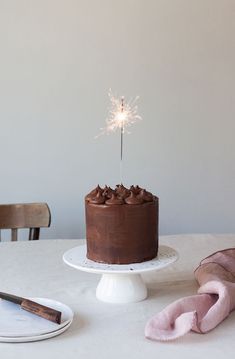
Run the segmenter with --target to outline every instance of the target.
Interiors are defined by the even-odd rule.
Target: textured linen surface
[[[75,314],[74,320],[70,328],[60,336],[39,342],[17,344],[5,343],[0,343],[0,357],[6,359],[14,359],[19,357],[25,359],[73,359],[77,358],[94,359],[114,359],[127,358],[144,359],[169,358],[180,359],[184,358],[197,359],[203,357],[212,357],[216,359],[233,358],[235,350],[234,329],[235,311],[229,315],[225,321],[213,330],[204,335],[191,332],[182,338],[167,344],[146,339],[144,335],[144,330],[147,320],[171,303],[180,298],[196,293],[198,286],[194,276],[194,271],[201,259],[223,248],[235,247],[235,235],[200,235],[186,235],[164,236],[160,237],[160,244],[169,246],[177,250],[179,254],[179,260],[171,265],[159,271],[150,272],[143,275],[148,289],[148,297],[143,301],[136,303],[117,305],[100,302],[95,295],[96,287],[101,275],[82,272],[72,268],[63,263],[62,257],[65,251],[84,243],[82,240],[42,240],[36,241],[0,243],[0,290],[27,297],[41,297],[54,299],[66,304],[71,307]]]
[[[191,296],[180,299],[171,304],[158,314],[149,320],[145,329],[145,334],[147,338],[155,340],[164,341],[173,340],[182,336],[192,330],[199,333],[204,333],[208,332],[214,328],[228,316],[230,312],[234,310],[235,306],[235,247],[214,253],[203,260],[195,271],[195,276],[200,286],[198,291],[198,295]]]

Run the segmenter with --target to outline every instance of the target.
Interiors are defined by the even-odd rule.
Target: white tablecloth
[[[104,303],[97,300],[95,294],[96,286],[100,277],[99,275],[81,272],[70,267],[63,263],[62,256],[65,251],[78,245],[83,244],[83,240],[43,240],[27,242],[0,243],[0,290],[24,296],[37,297],[48,297],[62,302],[70,306],[75,313],[75,318],[71,327],[64,333],[57,337],[39,342],[14,344],[10,343],[0,343],[0,352],[1,358],[43,359],[50,358],[64,359],[87,358],[113,358],[165,358],[197,358],[201,357],[226,358],[233,357],[235,349],[235,311],[226,320],[210,333],[202,335],[192,332],[179,340],[174,342],[166,343],[153,342],[144,338],[144,328],[148,319],[173,301],[184,296],[196,293],[197,285],[194,279],[193,272],[201,259],[217,250],[231,247],[235,247],[235,235],[178,235],[160,237],[160,243],[171,246],[179,252],[180,258],[176,263],[158,272],[152,272],[143,276],[147,284],[149,294],[147,299],[138,303],[117,305]]]

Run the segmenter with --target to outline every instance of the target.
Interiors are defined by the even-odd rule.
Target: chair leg
[[[28,240],[32,240],[33,236],[32,238],[33,232],[33,228],[30,228],[29,231],[29,235]]]
[[[31,239],[35,240],[38,240],[39,238],[40,232],[40,228],[34,228],[33,233],[33,238]]]
[[[12,229],[11,232],[11,241],[17,241],[17,237],[18,231],[17,229]]]
[[[40,232],[40,228],[30,228],[29,231],[29,235],[28,239],[31,240],[38,240],[39,238]]]

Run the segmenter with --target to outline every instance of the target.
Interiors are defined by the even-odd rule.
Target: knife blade
[[[61,317],[62,313],[61,312],[49,307],[43,305],[25,298],[11,294],[2,292],[0,292],[0,298],[14,303],[20,305],[21,308],[29,312],[44,318],[48,320],[56,323],[59,324],[61,323]]]

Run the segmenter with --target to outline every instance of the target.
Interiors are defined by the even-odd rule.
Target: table
[[[92,358],[113,359],[130,357],[137,358],[195,358],[211,356],[215,358],[232,357],[235,349],[234,333],[235,327],[235,312],[230,314],[228,318],[214,330],[207,334],[201,335],[192,332],[175,342],[163,343],[148,341],[144,336],[144,328],[147,320],[173,301],[184,296],[196,293],[197,289],[197,284],[192,273],[201,259],[215,251],[226,248],[235,247],[235,234],[217,235],[196,235],[161,236],[160,243],[175,248],[180,254],[179,261],[158,272],[153,272],[142,275],[148,286],[148,298],[142,302],[127,304],[110,304],[99,301],[95,295],[96,286],[99,280],[99,275],[81,272],[70,267],[63,263],[62,257],[64,252],[85,242],[81,240],[47,240],[0,243],[0,275],[1,291],[11,292],[19,295],[33,297],[48,297],[62,302],[70,306],[75,313],[75,319],[68,331],[57,337],[39,342],[14,344],[10,343],[0,343],[0,349],[1,357],[5,359],[20,357],[25,359],[32,358],[64,358],[68,359],[83,358],[88,359]]]

